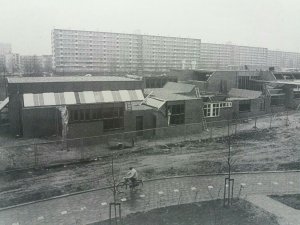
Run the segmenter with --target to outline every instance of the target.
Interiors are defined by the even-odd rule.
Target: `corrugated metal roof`
[[[154,108],[159,109],[166,103],[165,101],[160,99],[148,97],[148,98],[145,99],[144,104]]]
[[[188,96],[186,95],[173,93],[168,90],[167,90],[163,88],[149,88],[144,90],[145,94],[147,95],[151,94],[151,96],[154,96],[160,99],[162,99],[166,101],[171,101],[184,100],[199,99],[193,96]]]
[[[136,111],[147,110],[152,110],[153,108],[147,105],[143,104],[141,106],[141,103],[139,102],[135,103],[132,103],[132,111]]]
[[[188,84],[182,83],[171,82],[167,82],[163,88],[164,89],[168,90],[173,93],[188,93],[192,92],[195,87],[195,85]]]
[[[63,77],[33,77],[35,78],[29,77],[11,77],[7,78],[9,84],[10,83],[45,83],[70,82],[90,82],[109,81],[137,81],[132,79],[124,77],[112,76],[91,76],[93,77],[85,76],[65,76]]]
[[[227,101],[236,101],[247,100],[251,100],[249,98],[235,97],[230,97],[225,100]]]
[[[254,99],[259,98],[262,94],[262,92],[260,91],[255,91],[243,89],[239,89],[233,88],[228,92],[230,93],[228,93],[230,97],[235,97],[249,99]]]
[[[198,98],[181,94],[177,94],[170,92],[170,91],[163,88],[158,88],[154,89],[145,89],[145,94],[151,94],[151,96],[154,96],[160,99],[162,99],[166,101],[172,101],[185,100],[198,99]]]
[[[84,104],[105,103],[118,102],[139,101],[143,101],[144,97],[141,90],[120,90],[118,91],[97,91],[73,92],[51,93],[43,93],[35,94],[29,93],[23,94],[24,107],[35,107],[46,106],[67,105]]]

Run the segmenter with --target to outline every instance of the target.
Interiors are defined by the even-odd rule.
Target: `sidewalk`
[[[300,221],[300,211],[292,208],[280,202],[263,195],[252,195],[247,198],[248,201],[257,206],[263,209],[268,212],[269,212],[273,214],[278,218],[278,222],[282,225],[299,225]]]
[[[53,224],[58,225],[62,224],[66,225],[71,224],[86,224],[107,219],[108,217],[109,204],[112,200],[112,194],[109,189],[105,189],[51,200],[18,207],[2,211],[0,211],[0,225],[18,225]],[[127,193],[118,197],[122,204],[122,216],[135,212],[148,210],[159,207],[191,202],[222,198],[223,194],[224,175],[216,175],[214,176],[201,176],[174,178],[160,180],[146,181],[142,190],[135,193]],[[241,198],[256,194],[263,195],[300,193],[300,172],[286,172],[281,173],[245,174],[232,175],[235,180],[234,193],[235,198],[240,193]],[[243,184],[243,188],[241,190],[241,184]]]

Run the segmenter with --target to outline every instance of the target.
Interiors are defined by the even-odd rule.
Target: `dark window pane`
[[[180,113],[184,113],[185,111],[185,105],[183,103],[180,108],[180,110],[181,108]]]
[[[96,118],[98,119],[102,119],[102,109],[96,109]]]
[[[79,114],[78,116],[79,112],[78,110],[73,110],[74,121],[78,121],[79,119]]]
[[[119,119],[114,119],[114,128],[119,128],[120,127],[120,123]]]
[[[99,119],[97,116],[97,109],[92,109],[91,112],[92,118],[93,120],[98,119]]]
[[[80,112],[80,121],[83,121],[85,118],[85,110],[81,109]]]
[[[114,108],[113,111],[113,117],[119,117],[119,108]]]
[[[119,126],[120,124],[119,128],[124,128],[124,119],[122,118],[120,119],[119,120]]]
[[[171,112],[170,123],[171,124],[183,124],[184,122],[184,104],[180,104],[178,105],[174,105],[169,107],[169,111]]]
[[[90,111],[91,110],[87,109],[85,111],[85,120],[90,120]]]
[[[113,116],[113,112],[114,114],[113,108],[104,108],[103,111],[103,118],[112,118]]]
[[[124,108],[120,107],[122,108],[119,108],[119,116],[122,117],[124,116]]]
[[[249,112],[251,108],[251,104],[250,101],[246,100],[242,101],[240,101],[239,104],[239,111],[242,112]]]

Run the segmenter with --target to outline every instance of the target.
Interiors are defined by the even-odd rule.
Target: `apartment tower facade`
[[[166,72],[172,69],[199,69],[200,65],[201,39],[196,39],[147,35],[117,33],[90,31],[68,30],[54,29],[52,32],[52,43],[53,65],[55,71],[62,74],[72,72],[110,72],[114,73],[123,72],[127,73],[150,72]]]

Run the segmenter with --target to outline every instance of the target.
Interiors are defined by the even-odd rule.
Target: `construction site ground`
[[[227,173],[228,140],[226,136],[227,127],[216,129],[212,136],[209,131],[204,134],[174,138],[169,138],[152,141],[141,141],[133,148],[108,152],[115,155],[114,166],[119,181],[123,177],[130,166],[135,167],[143,179],[149,179],[180,175],[216,173]],[[238,125],[238,133],[231,136],[231,149],[233,166],[232,170],[237,172],[258,171],[291,170],[300,169],[299,139],[300,131],[300,116],[298,112],[288,116],[289,126],[286,126],[286,116],[274,118],[271,129],[269,125],[269,117],[263,118],[257,121],[257,128],[253,128],[254,121]],[[85,190],[107,186],[110,166],[110,157],[95,157],[94,161],[70,164],[66,164],[36,169],[26,169],[0,173],[0,208],[22,203]],[[230,129],[230,134],[235,134],[233,125]],[[211,141],[210,136],[214,137]]]

